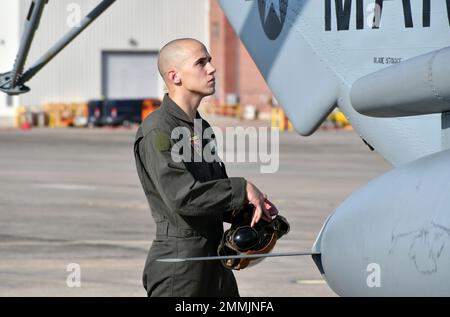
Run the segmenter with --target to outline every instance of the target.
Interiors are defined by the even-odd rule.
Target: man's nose
[[[208,63],[208,74],[214,74],[216,71],[215,67],[211,64],[213,63]]]

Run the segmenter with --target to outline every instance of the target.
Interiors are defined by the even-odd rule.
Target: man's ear
[[[181,83],[181,79],[178,73],[175,73],[174,82],[175,84],[179,84]]]
[[[170,81],[171,81],[175,84],[179,84],[181,83],[181,79],[178,73],[174,70],[170,70],[168,74],[169,76]]]

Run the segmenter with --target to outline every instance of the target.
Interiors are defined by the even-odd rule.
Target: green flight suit
[[[194,123],[188,118],[187,114],[166,95],[160,108],[146,118],[137,132],[134,150],[138,174],[151,209],[152,215],[156,224],[156,236],[149,251],[143,274],[143,284],[149,296],[203,296],[226,297],[239,296],[238,289],[233,273],[222,266],[221,261],[202,261],[171,263],[154,261],[159,258],[179,258],[217,255],[217,249],[223,233],[223,222],[229,220],[230,215],[240,210],[244,204],[246,197],[246,179],[236,177],[228,178],[223,162],[213,162],[186,160],[173,159],[172,149],[181,139],[171,139],[173,129],[186,128],[193,134],[191,149],[192,156],[198,150],[215,143],[214,136],[208,141],[200,137],[200,141],[195,137],[200,131],[194,132]],[[202,132],[210,126],[197,112],[196,116],[202,123]],[[181,155],[183,151],[177,151]]]

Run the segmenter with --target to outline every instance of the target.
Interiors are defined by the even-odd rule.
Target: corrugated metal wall
[[[207,29],[208,9],[207,0],[119,0],[97,20],[37,75],[28,83],[33,91],[21,97],[21,104],[29,106],[41,104],[47,102],[60,102],[83,101],[96,98],[101,98],[101,54],[102,50],[135,51],[156,51],[169,40],[180,37],[193,37],[207,43],[208,38]],[[28,63],[30,65],[69,29],[67,21],[72,17],[75,11],[67,11],[79,5],[83,18],[100,0],[50,0],[47,6],[34,42]],[[29,7],[30,1],[19,0],[23,3],[21,9],[21,24],[24,19]],[[163,85],[161,81],[160,86],[161,95],[163,91]]]

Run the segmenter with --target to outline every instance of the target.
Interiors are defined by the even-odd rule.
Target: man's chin
[[[214,94],[215,94],[215,87],[213,88],[208,90],[208,92],[204,95],[206,96],[210,96]]]
[[[192,91],[190,92],[193,92],[198,95],[202,95],[200,96],[205,97],[210,96],[215,94],[215,87],[209,87],[208,89]]]

